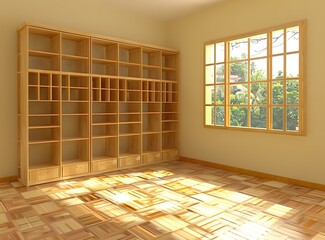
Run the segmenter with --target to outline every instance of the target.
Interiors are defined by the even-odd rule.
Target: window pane
[[[235,85],[231,85],[230,88],[230,104],[243,104],[243,105],[248,103],[247,85],[248,84],[237,84]]]
[[[230,82],[247,82],[248,78],[247,79],[248,71],[248,62],[246,61],[242,61],[244,62],[239,62],[231,63],[230,66]]]
[[[247,107],[231,107],[230,110],[230,125],[236,127],[247,127]]]
[[[284,103],[283,98],[284,100],[284,93],[283,86],[284,88],[283,81],[275,81],[273,82],[272,83],[272,103],[275,104],[282,104]]]
[[[206,66],[205,69],[206,69],[205,72],[206,70],[205,75],[205,80],[206,84],[213,84],[214,82],[214,65],[209,65],[211,66]]]
[[[295,51],[299,51],[299,26],[295,26],[297,27],[288,28],[287,30],[286,43],[287,41],[286,51],[289,52]]]
[[[267,55],[267,34],[264,34],[260,35],[254,36],[250,38],[250,56],[251,58],[262,57]]]
[[[217,65],[216,66],[216,80],[218,83],[223,82],[224,82],[225,78],[224,74],[225,72],[225,65],[223,64],[219,64]]]
[[[283,130],[283,107],[274,107],[272,113],[273,122],[272,120],[273,125],[273,129],[279,130]]]
[[[266,58],[264,59],[255,60],[251,61],[250,69],[251,67],[251,81],[264,80],[268,79],[267,78],[267,60]]]
[[[280,54],[284,52],[284,30],[279,30],[277,31],[273,31],[272,34],[272,54]]]
[[[235,40],[230,42],[230,59],[231,61],[235,60],[246,59],[248,58],[248,39],[246,38],[241,39]]]
[[[217,105],[224,104],[224,93],[225,89],[224,85],[217,85],[216,88],[216,103]]]
[[[214,107],[212,106],[206,106],[205,109],[205,124],[208,125],[214,125]]]
[[[266,107],[251,107],[251,127],[258,128],[266,128]]]
[[[212,45],[207,45],[205,48],[205,64],[210,64],[214,63],[214,44],[210,44]]]
[[[217,63],[224,62],[224,56],[225,52],[224,47],[225,46],[224,42],[220,43],[217,43],[216,46],[216,61]]]
[[[225,111],[224,107],[222,107],[218,106],[217,108],[216,106],[216,125],[219,126],[224,126],[225,116]]]
[[[286,85],[287,94],[286,99],[287,97],[287,104],[298,104],[299,102],[299,81],[297,80],[291,80],[286,82],[287,86]]]
[[[299,54],[288,54],[286,58],[286,74],[287,78],[292,78],[299,77]]]
[[[208,104],[214,104],[214,95],[215,97],[214,90],[214,86],[206,86],[205,99],[205,103]]]
[[[297,107],[288,107],[287,110],[287,130],[294,131],[299,131],[299,108]]]
[[[282,56],[272,57],[272,79],[282,79],[284,75],[284,57]]]
[[[250,97],[251,99],[251,103],[252,105],[257,104],[266,104],[267,100],[267,84],[265,83],[255,83],[251,84],[251,93]]]

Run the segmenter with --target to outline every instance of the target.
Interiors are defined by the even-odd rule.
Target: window
[[[204,96],[205,126],[209,127],[233,129],[252,129],[260,131],[304,135],[304,129],[304,67],[303,60],[305,21],[298,22],[250,34],[210,42],[205,44],[205,59]]]

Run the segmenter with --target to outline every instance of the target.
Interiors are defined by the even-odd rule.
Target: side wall
[[[0,27],[1,31],[0,46],[0,86],[0,109],[1,113],[0,122],[0,178],[17,175],[17,110],[16,55],[16,29],[21,26],[23,22],[33,22],[51,26],[67,28],[82,32],[94,33],[108,36],[151,44],[165,46],[165,25],[159,22],[132,14],[132,13],[113,8],[101,0],[57,0],[53,1],[35,0],[1,0],[0,7]]]
[[[180,99],[181,107],[181,135],[180,139],[182,156],[237,167],[318,183],[325,184],[325,153],[324,149],[325,137],[325,109],[322,105],[325,101],[325,81],[323,71],[325,64],[325,28],[321,26],[325,21],[325,15],[323,11],[325,4],[324,0],[315,0],[311,1],[303,0],[228,0],[206,10],[170,23],[167,32],[167,41],[172,47],[179,48],[181,52],[181,95]],[[307,19],[307,90],[307,136],[290,136],[242,131],[236,131],[203,128],[203,44],[207,41],[262,29],[302,19]]]

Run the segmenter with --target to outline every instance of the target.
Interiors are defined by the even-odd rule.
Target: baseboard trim
[[[306,181],[290,178],[279,176],[261,172],[231,166],[200,160],[181,156],[179,160],[182,161],[191,163],[200,164],[206,166],[223,170],[230,171],[237,173],[244,174],[256,177],[263,178],[264,178],[277,181],[296,185],[313,189],[318,190],[325,191],[325,185]]]
[[[18,180],[18,177],[16,176],[10,176],[8,177],[0,178],[0,183],[14,182]]]

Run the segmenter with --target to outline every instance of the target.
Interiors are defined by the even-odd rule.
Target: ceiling
[[[223,1],[225,0],[103,0],[111,5],[124,9],[127,9],[136,13],[159,20],[164,21],[169,21],[186,15],[195,12],[212,5],[219,2]]]

